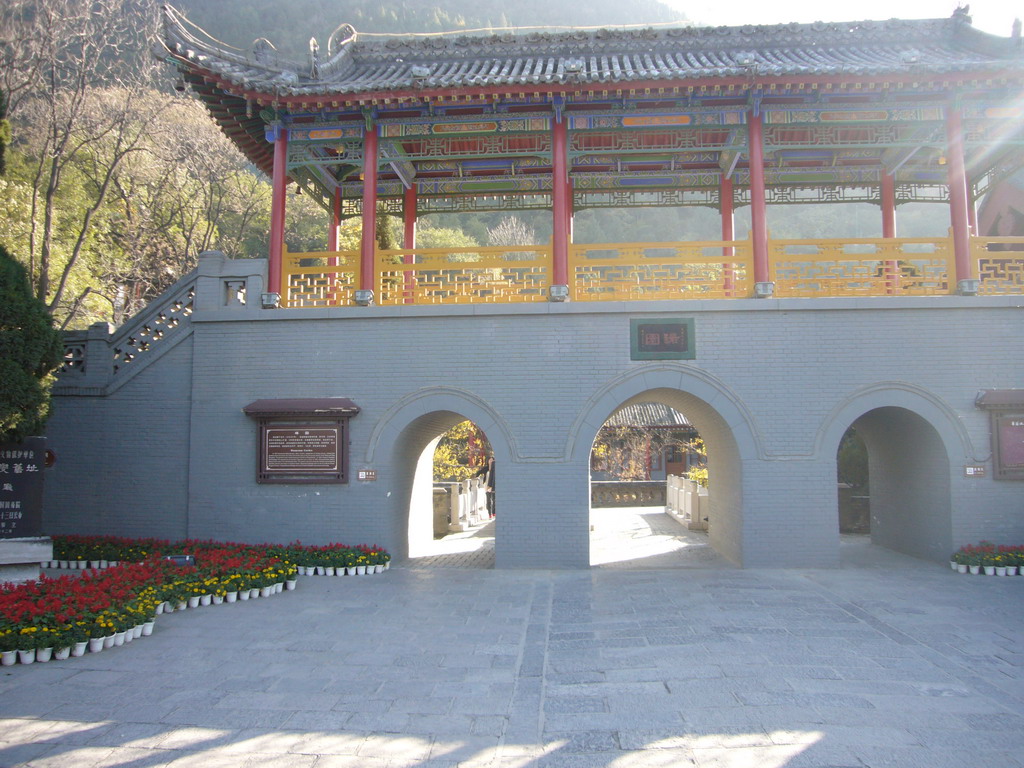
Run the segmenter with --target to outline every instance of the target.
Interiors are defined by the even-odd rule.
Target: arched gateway
[[[711,489],[710,542],[726,558],[745,567],[837,565],[836,448],[851,424],[866,438],[872,475],[872,535],[879,544],[934,559],[966,540],[1024,537],[1018,454],[998,442],[1016,436],[1014,414],[1024,414],[1023,239],[977,232],[975,202],[1022,165],[1024,61],[1020,40],[978,33],[962,10],[940,20],[457,37],[331,40],[306,63],[225,50],[166,9],[165,57],[239,148],[274,181],[269,259],[240,260],[204,253],[198,269],[115,334],[103,325],[69,337],[48,438],[60,458],[48,487],[46,522],[49,532],[108,532],[261,541],[368,541],[404,554],[425,486],[423,453],[446,427],[468,417],[488,435],[500,466],[497,567],[586,567],[589,460],[593,439],[608,416],[622,406],[655,400],[685,413],[707,443]],[[417,248],[416,222],[434,212],[549,210],[552,242],[450,249]],[[572,222],[584,211],[648,206],[715,209],[722,225],[704,241],[673,242],[657,231],[640,242],[574,243]],[[770,205],[876,203],[880,237],[785,240],[771,236]],[[283,242],[291,184],[323,205],[328,249],[317,253],[288,253]],[[404,218],[402,247],[381,251],[370,236],[354,251],[338,250],[338,222],[356,216],[371,234],[380,210]],[[948,207],[951,228],[920,239],[897,236],[896,207],[923,200]],[[750,232],[735,233],[734,210],[749,206]]]

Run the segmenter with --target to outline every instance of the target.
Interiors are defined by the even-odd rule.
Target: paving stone
[[[1022,592],[982,580],[967,582],[941,567],[865,545],[856,554],[863,562],[831,571],[741,571],[727,567],[630,570],[603,566],[586,572],[516,571],[395,565],[387,574],[370,579],[306,578],[297,590],[279,598],[161,616],[154,636],[115,651],[45,665],[13,666],[0,673],[0,766],[90,768],[96,766],[282,765],[318,768],[591,768],[764,765],[791,768],[939,768],[981,765],[1021,768],[1024,754],[1024,672],[1018,662],[1024,619],[1019,609]]]

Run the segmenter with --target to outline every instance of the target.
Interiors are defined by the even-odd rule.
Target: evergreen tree
[[[49,407],[49,390],[54,378],[52,374],[61,363],[62,351],[61,335],[54,327],[46,306],[34,296],[24,267],[0,245],[0,442],[15,441],[40,432],[47,418]]]

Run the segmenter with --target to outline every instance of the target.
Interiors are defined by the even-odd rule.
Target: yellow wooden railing
[[[430,304],[516,303],[547,300],[551,276],[552,255],[550,246],[519,246],[483,247],[468,248],[424,249],[401,249],[378,251],[375,258],[376,273],[375,300],[379,305]]]
[[[360,269],[359,251],[290,253],[285,249],[282,260],[282,306],[307,308],[318,307],[348,306],[354,304],[354,292],[359,287]]]
[[[570,295],[574,301],[608,301],[694,298],[726,298],[750,296],[753,288],[752,246],[750,241],[701,241],[681,243],[647,243],[571,245],[568,260]]]
[[[958,290],[951,238],[857,238],[806,240],[769,240],[769,275],[776,297],[918,296],[951,294]],[[573,302],[702,298],[750,298],[754,288],[752,242],[748,240],[674,243],[572,244],[568,256],[569,296]],[[375,303],[382,305],[418,305],[545,302],[554,277],[551,246],[471,247],[467,248],[386,250],[375,253],[373,289]],[[351,306],[360,283],[360,260],[358,251],[284,253],[282,273],[282,305],[289,307]],[[971,242],[972,278],[979,280],[979,295],[1024,294],[1024,238],[972,237]]]
[[[770,240],[769,245],[769,272],[775,284],[774,295],[778,297],[921,295],[949,294],[956,284],[952,245],[949,238],[932,239],[916,238],[849,238],[840,240]]]
[[[972,277],[979,280],[978,295],[1024,294],[1024,237],[971,237],[971,260],[973,272]]]

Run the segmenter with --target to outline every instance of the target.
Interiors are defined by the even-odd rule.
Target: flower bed
[[[53,560],[47,564],[52,568],[89,569],[101,569],[124,562],[137,562],[169,555],[182,554],[193,554],[199,559],[206,551],[229,547],[257,550],[265,555],[298,567],[300,574],[324,575],[329,567],[335,574],[341,568],[341,576],[349,570],[363,569],[367,573],[379,572],[389,567],[391,555],[379,547],[362,545],[352,546],[336,543],[318,546],[296,542],[285,545],[261,545],[255,546],[191,540],[176,543],[157,539],[129,539],[105,536],[55,536],[53,540]]]
[[[377,547],[305,547],[300,544],[256,546],[194,541],[177,542],[107,537],[59,536],[53,538],[55,560],[48,565],[70,567],[72,562],[80,572],[29,584],[0,586],[0,659],[3,665],[69,658],[95,652],[151,634],[157,616],[170,611],[253,598],[295,588],[300,562],[328,557],[353,557],[387,564],[391,557]],[[172,555],[183,556],[177,559],[164,559]]]
[[[1024,546],[995,545],[985,540],[975,545],[966,545],[951,556],[950,562],[951,568],[961,573],[981,574],[1003,576],[1024,575]]]

